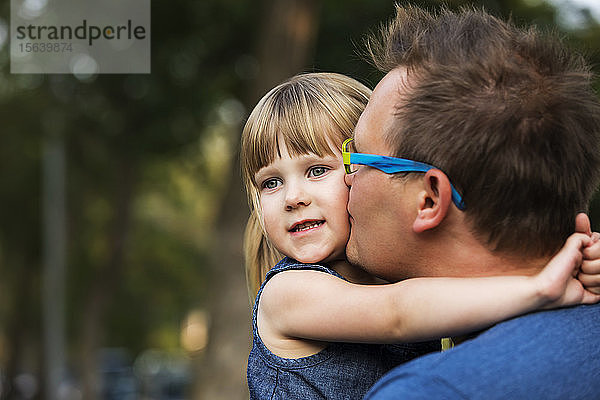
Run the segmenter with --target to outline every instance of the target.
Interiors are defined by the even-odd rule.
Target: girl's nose
[[[301,185],[289,185],[286,194],[285,204],[286,210],[290,210],[298,208],[300,206],[308,206],[311,202],[310,197],[304,188],[301,187]]]

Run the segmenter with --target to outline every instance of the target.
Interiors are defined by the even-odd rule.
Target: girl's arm
[[[282,337],[327,341],[370,342],[375,343],[420,341],[447,336],[453,336],[482,329],[502,320],[543,307],[555,307],[583,303],[592,303],[600,300],[600,296],[585,289],[575,276],[582,262],[582,248],[592,244],[592,239],[584,234],[576,233],[569,238],[565,245],[537,276],[508,276],[477,278],[418,278],[387,285],[356,285],[318,271],[287,271],[274,276],[265,287],[259,305],[259,320],[268,322],[269,330]],[[600,257],[600,247],[595,254]]]

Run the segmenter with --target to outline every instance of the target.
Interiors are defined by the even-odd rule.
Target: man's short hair
[[[553,253],[573,231],[576,212],[585,211],[598,182],[600,163],[600,105],[592,89],[590,68],[582,56],[568,49],[555,34],[539,32],[535,27],[522,29],[479,10],[465,9],[455,12],[445,8],[435,14],[414,7],[398,8],[396,18],[381,29],[381,36],[367,42],[375,64],[384,73],[401,66],[407,68],[408,78],[397,106],[397,117],[394,127],[386,133],[388,142],[395,150],[395,155],[435,165],[445,172],[464,198],[467,218],[476,236],[493,251],[521,252],[524,256],[544,256]]]

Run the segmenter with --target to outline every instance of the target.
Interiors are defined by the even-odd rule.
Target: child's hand
[[[600,301],[600,281],[598,273],[600,272],[600,246],[588,234],[580,233],[574,233],[567,240],[564,246],[534,278],[538,286],[541,297],[546,303],[544,308],[552,308],[580,304],[590,304]],[[584,257],[584,248],[589,254],[586,258],[586,270],[592,273],[584,272],[585,288],[582,281],[577,279]],[[593,290],[588,290],[587,286],[588,278]]]
[[[577,276],[579,280],[588,291],[595,294],[600,294],[600,244],[598,244],[600,238],[600,234],[596,232],[592,233],[591,230],[591,224],[588,216],[584,213],[580,213],[576,216],[575,223],[575,228],[576,232],[583,233],[591,237],[591,242],[583,251],[583,262],[580,270]]]
[[[592,243],[583,249],[583,260],[581,268],[577,276],[578,280],[582,283],[585,289],[590,292],[595,294],[600,295],[600,234],[595,231],[592,235]]]

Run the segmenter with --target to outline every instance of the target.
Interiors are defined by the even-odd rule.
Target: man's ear
[[[424,174],[423,181],[423,189],[418,195],[418,213],[413,225],[413,232],[420,233],[437,227],[444,219],[452,202],[452,194],[450,181],[446,175],[439,169],[431,169]]]

